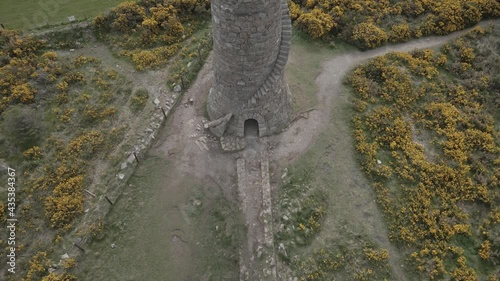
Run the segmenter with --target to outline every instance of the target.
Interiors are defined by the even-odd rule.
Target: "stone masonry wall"
[[[269,1],[257,0],[212,0],[212,6],[214,49],[214,59],[215,83],[209,94],[208,103],[208,111],[210,119],[214,120],[222,117],[229,113],[234,114],[228,124],[226,133],[243,137],[245,120],[254,119],[259,122],[259,131],[261,136],[279,132],[287,126],[290,119],[291,97],[283,76],[284,67],[287,61],[290,48],[291,30],[291,24],[286,0],[273,0]]]

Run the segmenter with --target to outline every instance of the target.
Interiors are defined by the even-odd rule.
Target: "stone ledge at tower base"
[[[205,129],[210,129],[211,132],[218,137],[222,137],[225,131],[226,131],[227,125],[233,115],[231,114],[233,113],[228,113],[223,117],[205,124]]]

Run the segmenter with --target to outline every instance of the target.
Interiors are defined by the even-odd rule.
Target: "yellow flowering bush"
[[[327,34],[332,34],[349,43],[354,44],[363,49],[378,47],[387,41],[396,42],[408,41],[412,37],[418,38],[424,35],[439,34],[447,34],[475,24],[484,19],[500,16],[500,2],[491,0],[443,0],[439,1],[417,0],[411,1],[401,0],[389,1],[347,0],[343,1],[333,0],[289,0],[289,4],[292,21],[301,27],[310,26],[310,28],[302,28],[313,37],[321,37]],[[323,32],[322,20],[311,15],[316,9],[329,16],[334,23],[332,32]]]
[[[70,227],[70,224],[76,216],[83,212],[83,208],[84,198],[82,193],[84,176],[78,175],[67,180],[57,185],[54,189],[51,196],[47,197],[45,201],[45,215],[49,218],[52,227],[66,229]]]
[[[463,255],[464,251],[475,252],[484,262],[489,262],[494,249],[499,249],[497,227],[492,223],[497,205],[495,187],[498,183],[499,169],[495,168],[500,150],[497,136],[493,128],[499,120],[491,115],[495,108],[494,102],[484,103],[494,96],[495,89],[483,84],[484,79],[470,80],[470,76],[487,77],[500,69],[492,63],[498,55],[477,60],[478,49],[486,42],[500,42],[500,32],[491,30],[487,31],[478,29],[447,45],[439,52],[428,50],[417,50],[410,53],[390,53],[367,63],[354,70],[349,80],[356,94],[353,105],[356,110],[353,119],[353,133],[356,149],[362,156],[360,162],[366,172],[373,180],[373,187],[377,194],[377,201],[391,221],[390,236],[411,247],[415,251],[409,256],[417,269],[431,279],[438,279],[451,277],[457,280],[477,280],[478,275],[472,263],[468,263]],[[457,72],[450,78],[446,68],[466,61],[470,69]],[[483,217],[488,216],[478,231],[477,222],[470,217],[476,211]],[[461,238],[481,245],[479,249],[457,242]],[[380,258],[373,251],[365,250],[367,257],[372,260]],[[456,260],[451,263],[443,262],[451,256]],[[383,163],[379,162],[380,156],[384,158]]]
[[[30,148],[24,152],[23,151],[23,155],[27,158],[34,160],[38,160],[42,158],[43,156],[42,152],[40,148],[41,147],[35,146],[31,148]]]
[[[372,22],[364,22],[354,26],[351,38],[356,45],[363,49],[368,48],[374,48],[379,46],[383,44],[388,40],[388,36],[385,31],[378,27]]]
[[[41,280],[44,281],[74,281],[78,280],[76,276],[71,274],[66,273],[58,274],[53,272],[48,275],[42,278]]]
[[[300,28],[307,30],[311,36],[316,38],[321,37],[328,33],[335,25],[334,21],[332,19],[328,14],[317,8],[313,8],[310,12],[305,12],[300,15],[294,23]]]

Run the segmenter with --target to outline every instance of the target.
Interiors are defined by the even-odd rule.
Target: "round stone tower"
[[[210,128],[216,135],[221,136],[225,133],[231,135],[244,136],[244,125],[247,120],[258,121],[259,135],[263,136],[280,132],[289,124],[291,112],[291,96],[283,75],[290,48],[291,32],[291,23],[286,0],[211,0],[212,7],[214,64],[215,80],[208,97],[208,113],[211,120]]]

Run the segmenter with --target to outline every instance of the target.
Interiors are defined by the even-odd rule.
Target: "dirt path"
[[[436,47],[445,43],[450,40],[466,33],[471,29],[471,28],[445,36],[437,36],[427,37],[400,44],[385,46],[373,50],[365,51],[355,50],[341,54],[323,63],[322,69],[321,73],[316,80],[317,85],[319,85],[318,102],[316,109],[308,113],[308,118],[299,119],[295,122],[283,133],[272,139],[279,142],[280,146],[275,153],[280,161],[284,160],[288,162],[294,159],[305,151],[311,144],[321,130],[328,122],[333,103],[335,104],[336,100],[343,89],[342,81],[346,75],[358,65],[365,61],[392,51],[407,52],[416,49]],[[498,24],[500,20],[494,20],[492,21],[483,22],[479,25],[484,27],[491,23]]]

